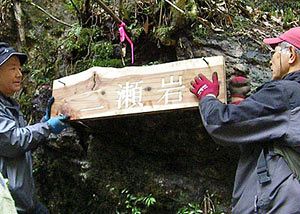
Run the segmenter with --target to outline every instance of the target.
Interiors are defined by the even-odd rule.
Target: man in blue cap
[[[217,98],[219,91],[219,82],[215,72],[212,77],[212,81],[208,80],[202,73],[191,82],[191,92],[196,95],[199,100],[199,107],[202,120],[207,131],[217,143],[224,145],[234,145],[240,148],[241,153],[236,173],[232,201],[232,214],[241,214],[265,213],[274,214],[300,214],[300,133],[299,129],[300,125],[300,27],[295,27],[287,31],[276,38],[268,38],[263,41],[274,49],[270,64],[272,71],[272,81],[266,83],[257,89],[255,93],[244,99],[243,89],[238,92],[242,94],[236,104],[222,104]],[[245,79],[234,79],[243,84]]]
[[[0,171],[5,178],[9,180],[9,188],[16,205],[18,213],[49,213],[46,207],[37,201],[35,194],[34,180],[32,173],[32,162],[31,151],[34,149],[46,139],[50,133],[59,134],[62,130],[66,128],[65,120],[67,120],[67,116],[59,116],[50,118],[48,113],[43,119],[44,122],[37,123],[33,125],[27,125],[22,113],[21,113],[18,103],[11,97],[13,94],[21,89],[22,77],[22,72],[21,67],[27,60],[27,55],[23,53],[18,52],[7,44],[0,42]]]

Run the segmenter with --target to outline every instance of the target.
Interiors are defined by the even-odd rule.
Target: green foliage
[[[192,32],[193,36],[197,38],[199,37],[200,38],[206,37],[208,34],[208,32],[207,27],[206,29],[203,25],[199,24],[200,25],[195,25],[193,29],[194,29]]]
[[[53,80],[65,76],[82,71],[94,66],[100,66],[123,67],[122,61],[120,57],[114,58],[114,50],[113,41],[107,39],[107,35],[103,34],[103,27],[94,26],[88,27],[83,27],[77,18],[78,12],[72,4],[68,1],[64,1],[60,6],[68,11],[66,19],[70,23],[75,22],[72,27],[66,26],[56,22],[47,15],[31,5],[30,1],[26,1],[24,12],[24,19],[26,34],[27,47],[22,47],[24,52],[29,55],[28,63],[25,64],[24,69],[27,73],[26,78],[28,84],[24,89],[20,97],[20,102],[24,111],[25,115],[30,115],[30,102],[37,88],[41,85],[47,84],[51,85]],[[82,10],[85,1],[79,0],[73,0],[78,10]],[[43,4],[43,6],[48,12],[58,17],[59,12],[63,12],[61,8],[54,12]],[[36,16],[32,16],[33,12]],[[49,2],[49,5],[54,4]]]
[[[55,78],[57,78],[57,66],[56,68],[58,56],[57,48],[57,43],[55,40],[49,39],[45,34],[45,40],[41,43],[33,47],[30,51],[33,57],[29,58],[29,61],[24,68],[28,73],[28,77],[31,81],[33,83],[36,85],[41,85],[46,83],[49,84]],[[32,38],[32,39],[36,39],[38,38],[33,37]]]
[[[248,19],[241,15],[238,15],[234,17],[233,20],[233,26],[235,29],[237,31],[247,28],[250,26],[251,20]]]
[[[83,71],[95,66],[104,67],[112,67],[119,68],[123,67],[122,61],[118,59],[103,59],[99,58],[101,59],[96,59],[82,60],[78,60],[74,66],[74,70],[75,69],[77,70],[73,72],[78,72]]]
[[[91,50],[94,54],[94,59],[108,59],[112,58],[113,48],[112,44],[109,42],[105,41],[101,41],[97,43],[93,43],[91,46]]]
[[[284,24],[286,25],[291,22],[295,20],[295,13],[292,8],[287,8],[284,13],[283,20]]]
[[[190,20],[195,21],[199,14],[199,11],[197,6],[194,0],[190,1],[188,1],[188,2],[185,6],[185,11],[187,11],[187,16]]]
[[[109,67],[107,66],[116,67],[123,67],[121,59],[115,59],[113,55],[114,47],[112,43],[108,41],[98,40],[100,31],[96,28],[84,28],[77,25],[68,31],[66,38],[61,42],[65,47],[64,51],[66,55],[72,54],[73,60],[76,60],[73,69],[76,72],[82,71],[89,68],[93,66],[98,66]]]
[[[177,211],[177,214],[199,214],[203,213],[203,212],[200,205],[196,203],[188,203],[187,205],[181,208]]]
[[[26,93],[22,93],[21,96],[18,97],[18,101],[21,107],[23,113],[24,112],[31,112],[32,110],[31,97],[32,96]],[[31,122],[31,119],[32,115],[28,115],[30,114],[26,115],[25,116],[27,121],[30,122]]]
[[[104,60],[94,60],[91,65],[93,66],[106,67],[111,67],[120,68],[124,66],[120,60],[118,59],[108,59]]]
[[[64,5],[64,6],[67,10],[75,15],[76,15],[76,12],[74,6],[71,1],[66,1]],[[84,1],[85,0],[72,0],[76,7],[81,7],[83,5]]]
[[[71,51],[76,50],[80,50],[82,45],[86,45],[86,41],[87,43],[90,39],[90,36],[92,32],[92,30],[90,29],[84,29],[79,25],[74,25],[72,28],[67,31],[67,35],[63,42],[66,48],[66,50]]]
[[[245,1],[253,7],[257,7],[264,11],[269,11],[269,12],[277,10],[279,10],[287,8],[292,8],[296,10],[298,9],[299,11],[300,7],[300,2],[297,0],[290,0],[280,1],[258,0],[253,1],[249,0],[247,0]]]
[[[74,65],[74,70],[77,70],[74,72],[79,72],[90,68],[91,67],[95,66],[106,67],[116,67],[118,68],[123,67],[122,60],[113,58],[113,55],[114,47],[111,42],[104,41],[101,41],[97,42],[91,42],[89,47],[85,47],[77,49],[75,45],[71,52],[75,50],[83,52],[86,56],[81,59],[78,59]]]
[[[147,196],[139,195],[135,195],[129,192],[129,190],[125,188],[121,192],[119,196],[119,200],[118,204],[116,208],[116,213],[119,214],[127,214],[125,213],[137,214],[146,213],[149,208],[153,206],[156,202],[156,199],[151,195],[153,194],[148,194]],[[114,188],[110,188],[111,192],[116,190]]]
[[[158,28],[154,31],[154,33],[156,38],[158,38],[161,42],[163,44],[167,46],[169,46],[175,43],[174,39],[172,39],[172,35],[174,31],[174,26],[163,26]]]
[[[139,22],[136,19],[134,22],[130,24],[127,28],[127,30],[131,32],[131,36],[132,36],[131,38],[133,41],[140,37],[144,30],[143,26],[141,26]]]
[[[282,18],[283,24],[283,25],[287,27],[291,27],[293,22],[294,24],[298,22],[299,22],[300,16],[299,14],[300,10],[300,1],[296,0],[280,1],[273,1],[263,0],[265,1],[257,0],[253,1],[249,0],[244,0],[244,2],[252,8],[255,8],[263,13],[264,12],[269,13],[273,16],[277,17],[278,18]]]
[[[223,211],[219,208],[218,207],[219,200],[216,194],[210,194],[207,190],[206,192],[201,203],[194,203],[196,202],[189,203],[181,208],[177,211],[177,214],[200,214],[204,213],[209,214],[224,214],[224,211]]]

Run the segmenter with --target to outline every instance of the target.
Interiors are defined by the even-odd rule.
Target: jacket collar
[[[297,71],[287,74],[282,80],[296,81],[296,82],[300,83],[300,70],[298,71]],[[273,82],[279,81],[281,80],[271,80],[266,82],[260,86],[256,88],[255,92],[259,91],[259,90],[265,86],[265,84]]]
[[[287,80],[296,81],[300,83],[300,70],[298,71],[296,71],[289,74],[284,77],[283,80]]]
[[[0,103],[1,103],[5,106],[9,108],[12,108],[19,109],[19,104],[13,99],[4,95],[4,94],[0,92]]]

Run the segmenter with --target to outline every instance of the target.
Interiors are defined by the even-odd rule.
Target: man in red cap
[[[261,213],[292,214],[300,213],[300,133],[299,129],[300,125],[300,26],[289,30],[278,37],[265,39],[265,43],[271,46],[274,50],[270,63],[272,71],[272,81],[266,83],[257,89],[255,93],[236,104],[223,104],[217,98],[219,91],[219,83],[216,73],[213,74],[212,81],[208,80],[202,73],[191,82],[191,92],[196,95],[199,100],[199,107],[202,120],[207,131],[217,143],[224,145],[234,145],[239,146],[241,153],[235,179],[232,203],[232,213],[236,214]]]
[[[32,163],[31,152],[38,146],[52,133],[57,134],[67,127],[64,121],[68,118],[65,116],[50,117],[49,111],[44,117],[42,122],[31,125],[27,125],[23,115],[20,111],[20,107],[16,101],[11,97],[21,89],[22,75],[21,66],[26,62],[27,58],[26,54],[18,52],[6,43],[0,42],[0,171],[4,178],[8,180],[9,189],[15,202],[16,207],[18,214],[45,214],[49,213],[47,209],[42,204],[38,202],[36,197],[32,169]],[[1,210],[8,214],[8,210]]]

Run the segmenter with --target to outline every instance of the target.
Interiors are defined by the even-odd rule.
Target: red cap
[[[276,38],[266,38],[262,41],[265,43],[269,45],[273,48],[275,48],[277,45],[278,44],[285,41],[293,45],[297,48],[300,49],[300,27],[295,27],[290,29]]]

